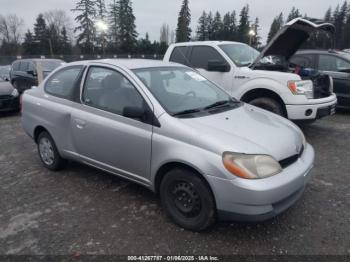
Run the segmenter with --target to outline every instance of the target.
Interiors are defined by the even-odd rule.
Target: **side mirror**
[[[230,71],[230,67],[227,63],[217,60],[209,60],[208,63],[208,71],[221,72],[228,72]]]
[[[139,107],[125,107],[123,111],[123,116],[134,119],[142,119],[146,112],[147,111],[143,108]]]

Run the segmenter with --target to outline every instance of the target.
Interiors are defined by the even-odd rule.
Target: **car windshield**
[[[217,108],[231,108],[239,103],[218,87],[191,69],[178,67],[164,67],[158,68],[137,69],[133,70],[139,79],[144,83],[167,112],[173,116],[191,114],[199,112],[208,112],[212,109]]]
[[[38,64],[41,64],[43,68],[44,72],[45,71],[51,72],[52,71],[63,64],[64,64],[64,62],[59,60],[55,61],[48,61],[42,60],[44,61],[39,61]]]
[[[221,44],[223,45],[219,45],[219,46],[225,53],[236,65],[240,67],[247,66],[253,63],[258,56],[259,56],[259,52],[253,48],[247,45],[243,44]]]

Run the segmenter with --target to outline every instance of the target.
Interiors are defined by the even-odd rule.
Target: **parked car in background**
[[[7,66],[0,66],[0,79],[2,79],[4,81],[10,81],[10,72],[11,66],[9,65]]]
[[[334,84],[334,91],[336,94],[338,99],[338,103],[337,107],[350,109],[350,53],[339,51],[315,50],[303,50],[296,53],[291,60],[291,64],[299,66],[302,68],[312,68],[319,71],[332,76]]]
[[[65,63],[64,61],[56,59],[20,59],[22,60],[17,60],[12,64],[10,72],[10,80],[13,86],[21,93],[26,90],[31,88],[33,86],[38,86],[38,66],[40,65],[43,71],[43,79],[55,69]]]
[[[289,70],[287,62],[309,37],[311,33],[320,30],[330,31],[334,30],[333,25],[329,24],[318,25],[306,20],[299,18],[286,24],[277,34],[261,53],[243,43],[214,41],[181,43],[170,45],[163,60],[180,63],[196,69],[204,76],[222,87],[235,98],[270,111],[293,120],[313,120],[334,114],[337,100],[333,91],[331,78],[327,75],[318,75],[311,79],[305,79]],[[279,65],[272,61],[280,61]]]
[[[9,111],[19,111],[20,107],[19,98],[19,94],[17,90],[8,82],[0,82],[0,112]]]
[[[343,52],[350,53],[350,49],[344,49]]]
[[[44,166],[51,170],[58,170],[63,167],[66,159],[76,160],[138,183],[159,193],[164,210],[174,222],[185,228],[193,230],[203,230],[212,224],[217,216],[222,219],[247,221],[266,220],[284,211],[300,198],[310,177],[309,172],[313,166],[314,150],[306,141],[304,135],[298,127],[284,118],[236,100],[220,88],[190,68],[179,64],[148,60],[125,60],[80,61],[68,64],[55,71],[37,88],[25,91],[22,100],[22,124],[26,133],[30,135],[38,145],[38,152]]]

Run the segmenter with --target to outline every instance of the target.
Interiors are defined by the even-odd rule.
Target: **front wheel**
[[[210,189],[204,181],[194,173],[188,170],[178,168],[168,172],[163,179],[160,186],[160,195],[163,208],[166,213],[175,223],[184,228],[195,231],[201,231],[206,229],[215,222],[215,202]]]
[[[38,150],[40,158],[45,167],[52,171],[57,171],[61,169],[65,166],[66,162],[66,160],[62,158],[61,157],[58,152],[57,148],[51,136],[46,132],[42,132],[39,136],[37,141],[38,143]]]
[[[286,114],[281,103],[277,101],[274,99],[266,97],[260,97],[262,98],[257,98],[250,101],[249,104],[253,105],[255,106],[266,110],[286,118]]]

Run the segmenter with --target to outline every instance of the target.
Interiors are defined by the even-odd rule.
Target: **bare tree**
[[[165,43],[168,44],[169,42],[170,31],[169,26],[168,24],[163,24],[160,30],[160,41],[161,43]]]
[[[53,26],[56,31],[60,32],[65,28],[67,32],[69,39],[73,39],[74,36],[72,22],[71,17],[63,10],[57,9],[53,9],[48,11],[43,14],[47,25],[52,26]]]
[[[0,37],[5,41],[9,43],[12,43],[19,44],[21,40],[23,35],[23,31],[24,23],[23,19],[14,14],[10,14],[6,16],[0,16]]]

